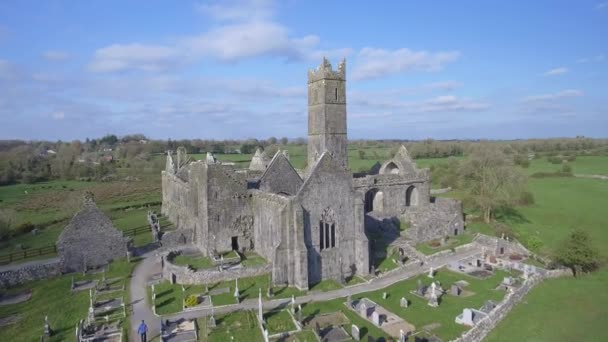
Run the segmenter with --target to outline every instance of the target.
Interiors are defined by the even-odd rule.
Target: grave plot
[[[450,271],[459,272],[476,278],[485,279],[491,277],[494,273],[494,268],[491,264],[486,263],[482,255],[477,255],[472,257],[463,259],[449,263],[447,267]]]
[[[346,305],[352,310],[356,312],[363,318],[371,322],[376,326],[380,328],[390,336],[395,337],[400,337],[402,333],[408,335],[415,330],[415,326],[406,321],[402,318],[378,304],[367,298],[362,298],[349,303],[347,301]]]
[[[88,324],[81,320],[76,330],[76,334],[81,342],[93,342],[97,341],[112,342],[122,342],[122,329],[121,322],[117,321],[111,322]]]
[[[285,309],[280,311],[274,311],[268,312],[263,315],[264,317],[265,326],[268,331],[269,335],[273,335],[292,332],[298,330],[293,318]]]
[[[12,294],[0,294],[0,306],[16,304],[21,303],[27,301],[31,298],[32,294],[32,290],[31,289],[27,289],[18,293]]]
[[[318,338],[312,330],[304,330],[291,334],[286,337],[282,337],[270,338],[270,341],[275,342],[317,342]],[[350,339],[346,341],[350,341]]]
[[[110,278],[112,279],[102,280],[96,287],[96,295],[104,295],[110,293],[121,291],[124,291],[125,287],[123,278]]]
[[[101,300],[96,301],[93,305],[95,319],[106,318],[110,319],[126,317],[125,307],[122,296],[118,298],[113,298]]]
[[[197,308],[212,307],[211,297],[209,295],[199,294],[192,294],[185,297],[183,305],[183,310],[185,311],[199,309]]]
[[[183,342],[198,341],[198,330],[197,325],[195,320],[180,319],[176,321],[172,321],[166,320],[161,322],[162,334],[162,340],[166,342]]]
[[[98,280],[90,280],[92,279],[75,281],[74,280],[72,276],[71,292],[77,292],[92,289],[96,287],[98,282]]]
[[[0,327],[6,326],[17,323],[18,322],[22,319],[22,316],[19,314],[13,314],[8,316],[0,318]]]
[[[334,341],[350,341],[351,337],[342,326],[350,324],[350,320],[341,312],[334,312],[317,315],[306,321],[304,327],[307,329],[311,329],[321,340]]]

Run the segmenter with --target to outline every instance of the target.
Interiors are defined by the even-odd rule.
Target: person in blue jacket
[[[139,334],[141,338],[141,342],[147,342],[147,326],[144,321],[143,319],[141,322],[141,323],[138,328],[138,334]]]

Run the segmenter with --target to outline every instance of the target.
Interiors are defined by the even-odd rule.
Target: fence
[[[131,237],[142,233],[149,232],[151,231],[150,226],[146,225],[144,226],[142,226],[134,228],[123,230],[123,235],[126,236]]]
[[[7,264],[16,261],[34,257],[47,255],[52,254],[56,254],[57,250],[55,245],[50,245],[45,247],[24,249],[25,250],[10,253],[5,255],[0,255],[0,264]]]

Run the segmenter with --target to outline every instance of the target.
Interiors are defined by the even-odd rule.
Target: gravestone
[[[52,330],[49,323],[48,322],[48,316],[45,316],[44,331],[44,335],[48,337],[50,337],[52,334]]]
[[[376,276],[376,270],[374,265],[373,266],[372,264],[370,273],[372,276]]]
[[[349,294],[347,298],[347,306],[350,308],[352,308],[352,296]]]
[[[439,306],[438,301],[435,282],[434,284],[434,281],[431,285],[431,290],[429,298],[428,305],[432,307],[437,307]]]
[[[298,322],[300,322],[301,323],[303,319],[302,318],[302,309],[301,305],[298,305],[297,318]]]
[[[406,336],[405,332],[401,329],[400,328],[400,333],[399,342],[406,342]]]
[[[430,267],[428,275],[428,278],[434,278],[434,272],[433,267]]]
[[[359,309],[360,315],[364,317],[365,318],[367,318],[367,305],[363,302],[360,303]]]
[[[461,289],[458,285],[454,284],[452,284],[451,289],[451,294],[455,296],[459,296],[461,293]]]
[[[400,307],[405,308],[409,307],[408,306],[408,300],[406,298],[402,297],[400,300]]]
[[[264,329],[263,332],[264,338],[264,342],[269,342],[269,333],[267,329]]]
[[[213,328],[217,327],[216,326],[216,322],[214,317],[213,315],[211,316],[210,317],[208,321],[208,327]]]
[[[351,335],[355,341],[360,341],[360,333],[359,329],[356,325],[352,325],[351,328]]]
[[[383,292],[382,297],[382,299],[387,299],[388,295],[387,292]]]
[[[379,327],[381,323],[380,320],[380,316],[378,312],[377,311],[373,311],[372,316],[372,321],[375,325]]]
[[[474,324],[474,313],[471,309],[467,308],[465,308],[464,310],[463,308],[462,319],[463,324],[471,326],[475,325]]]
[[[514,282],[512,277],[504,277],[503,282],[501,282],[505,285],[513,285]]]

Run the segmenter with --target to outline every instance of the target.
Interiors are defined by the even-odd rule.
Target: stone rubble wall
[[[42,279],[45,279],[61,275],[61,263],[58,257],[45,263],[35,262],[27,263],[23,265],[17,265],[4,271],[0,271],[0,288],[6,288],[22,284],[26,282]]]
[[[464,232],[464,222],[461,202],[456,200],[444,198],[437,198],[435,202],[427,206],[408,207],[400,219],[410,222],[411,227],[406,232],[406,236],[417,243],[438,239],[447,236],[454,236],[455,229],[459,235]]]
[[[165,259],[162,274],[163,278],[171,282],[173,277],[175,276],[175,283],[187,285],[216,283],[216,282],[232,280],[239,278],[256,276],[270,273],[272,269],[272,264],[256,267],[245,267],[237,269],[220,271],[216,268],[197,271],[192,270],[190,267],[177,265],[170,262],[168,256],[173,253],[180,253],[174,250],[164,254],[163,255]]]
[[[532,275],[518,288],[514,290],[514,292],[507,294],[505,299],[501,302],[485,317],[481,320],[473,327],[458,338],[451,342],[479,342],[488,335],[490,331],[496,327],[499,323],[511,310],[516,304],[520,302],[527,293],[535,286],[541,282],[543,278],[538,275]]]

